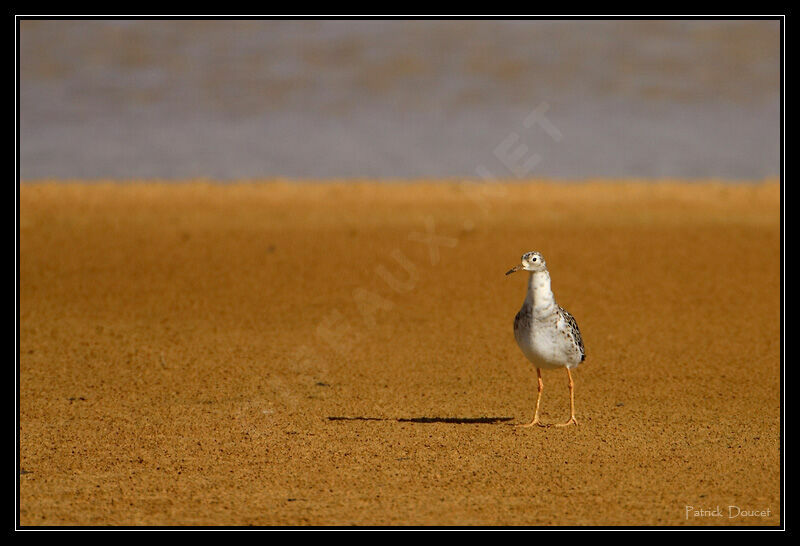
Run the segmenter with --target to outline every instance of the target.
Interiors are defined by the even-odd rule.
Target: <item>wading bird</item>
[[[536,367],[538,383],[538,392],[534,415],[530,423],[516,426],[528,427],[536,425],[546,426],[539,421],[539,411],[543,388],[541,369],[566,369],[570,396],[570,420],[555,426],[565,426],[577,423],[574,408],[574,388],[571,370],[585,360],[585,350],[577,323],[574,317],[556,303],[551,287],[550,275],[547,269],[545,260],[539,252],[532,251],[522,255],[520,264],[508,271],[506,275],[522,270],[530,272],[527,293],[523,304],[514,321],[514,333],[517,343],[525,356]]]

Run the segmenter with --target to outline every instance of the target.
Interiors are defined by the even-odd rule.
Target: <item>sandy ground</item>
[[[347,184],[25,184],[20,195],[20,484],[22,525],[141,525],[619,525],[777,525],[780,520],[780,307],[779,188],[777,184],[613,183],[601,181],[567,185]],[[576,372],[577,428],[520,429],[509,426],[532,417],[536,375],[513,342],[512,323],[526,290],[524,275],[503,276],[523,252],[535,249],[546,255],[558,301],[578,318],[588,357]],[[565,373],[544,371],[544,420],[551,422],[567,419],[568,395]],[[728,519],[728,505],[767,513]],[[710,511],[720,507],[722,517],[687,512],[687,506]]]

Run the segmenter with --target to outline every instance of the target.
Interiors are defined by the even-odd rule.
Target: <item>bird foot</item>
[[[578,425],[578,423],[574,416],[572,416],[567,422],[554,425],[557,427],[563,427],[571,425]]]
[[[535,419],[529,423],[525,424],[515,424],[514,426],[518,428],[528,428],[534,426],[545,427],[550,426],[540,422],[538,419]]]

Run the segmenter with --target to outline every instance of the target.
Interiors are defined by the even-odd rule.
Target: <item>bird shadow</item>
[[[457,424],[496,424],[510,421],[514,419],[513,417],[426,417],[404,418],[387,418],[359,416],[352,417],[344,416],[330,416],[326,419],[330,421],[392,421],[404,423],[418,423],[425,424],[434,423]]]

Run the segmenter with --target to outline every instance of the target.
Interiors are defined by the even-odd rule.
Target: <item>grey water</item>
[[[168,179],[205,178],[219,180],[278,178],[541,178],[574,179],[603,177],[760,179],[780,174],[780,47],[778,21],[574,21],[22,21],[20,31],[20,171],[22,179]]]

